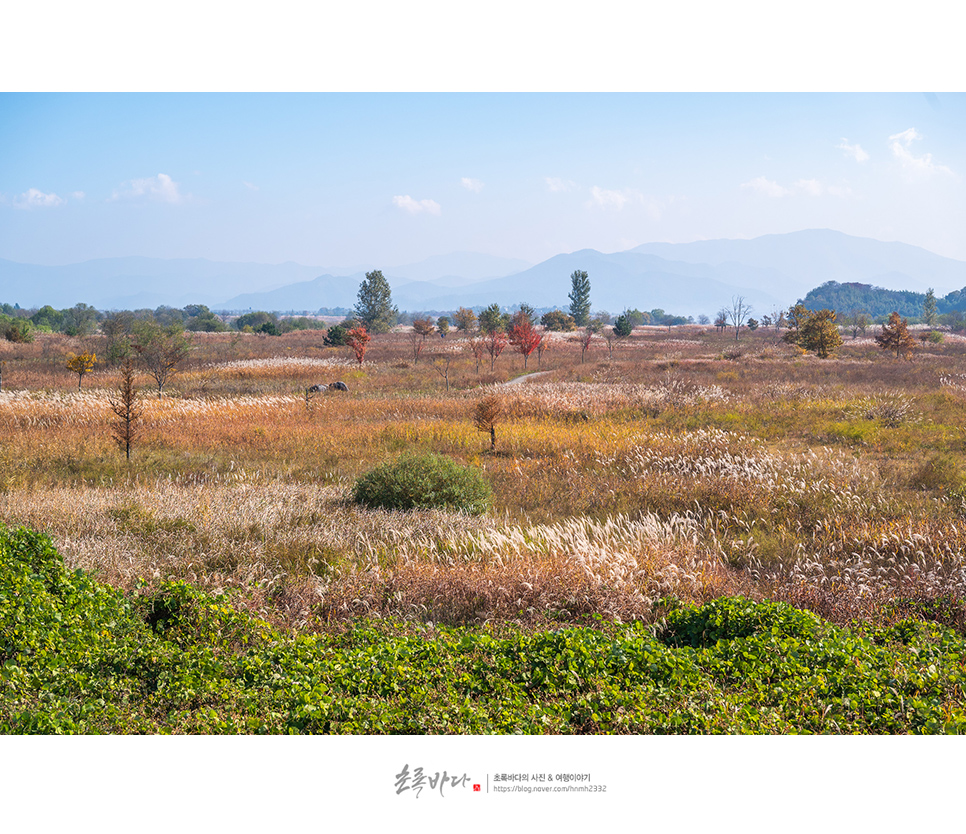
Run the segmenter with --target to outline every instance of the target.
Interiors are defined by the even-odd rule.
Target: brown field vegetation
[[[581,363],[581,346],[560,335],[528,370],[546,372],[526,383],[503,386],[523,372],[523,356],[509,351],[479,366],[459,333],[428,341],[417,365],[406,332],[374,336],[363,365],[345,348],[325,348],[318,330],[277,336],[231,333],[194,333],[191,357],[158,398],[149,378],[141,377],[144,413],[129,463],[112,438],[109,397],[116,389],[119,371],[99,364],[77,391],[77,375],[65,368],[68,354],[90,350],[104,356],[102,339],[40,334],[32,344],[0,343],[4,389],[0,394],[0,521],[47,531],[69,564],[131,591],[177,577],[211,588],[237,589],[236,600],[277,623],[311,629],[335,628],[352,616],[391,616],[444,623],[511,622],[532,626],[597,617],[626,619],[658,617],[664,595],[700,602],[723,594],[786,600],[838,622],[901,614],[943,596],[966,596],[966,340],[949,335],[900,362],[877,348],[872,338],[846,339],[836,358],[823,360],[782,343],[774,331],[718,335],[712,327],[640,328],[609,352],[599,338]],[[357,508],[347,498],[356,476],[405,451],[434,452],[483,469],[494,490],[493,508],[482,518],[442,512],[391,513]],[[492,394],[503,403],[495,450],[473,424],[474,404]],[[306,395],[307,386],[342,380],[350,391]],[[448,392],[433,360],[450,365]]]

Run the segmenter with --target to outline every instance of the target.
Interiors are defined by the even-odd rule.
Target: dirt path
[[[518,385],[535,378],[547,375],[552,372],[548,371],[538,371],[521,376],[501,384],[504,386]]]

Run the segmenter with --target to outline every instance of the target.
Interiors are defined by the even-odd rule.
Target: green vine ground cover
[[[232,607],[228,598],[205,594],[183,583],[171,583],[151,595],[126,595],[67,567],[48,539],[37,532],[0,529],[0,733],[411,733],[957,733],[965,731],[966,638],[931,621],[905,620],[888,628],[836,628],[815,615],[782,604],[723,598],[699,607],[670,605],[660,625],[613,624],[539,632],[433,628],[396,623],[360,623],[341,634],[287,635]]]

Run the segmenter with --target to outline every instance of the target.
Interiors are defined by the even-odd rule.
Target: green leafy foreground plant
[[[466,467],[447,457],[431,454],[404,454],[393,461],[382,464],[359,478],[354,487],[353,500],[363,506],[390,510],[443,509],[467,512],[471,514],[482,514],[488,507],[492,489],[481,471],[472,467]]]
[[[411,623],[359,623],[340,635],[283,636],[258,619],[233,609],[227,597],[206,594],[183,583],[169,583],[150,595],[128,596],[67,568],[47,538],[37,532],[0,529],[0,733],[412,733],[957,733],[966,730],[963,687],[966,640],[956,632],[930,622],[904,620],[889,628],[860,631],[835,628],[817,616],[780,604],[725,597],[699,607],[662,603],[670,611],[662,625],[612,624],[535,633],[439,628]]]

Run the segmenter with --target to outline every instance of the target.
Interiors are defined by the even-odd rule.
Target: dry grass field
[[[543,374],[520,384],[504,385],[524,373],[523,359],[511,349],[478,365],[459,333],[428,341],[416,363],[407,331],[375,337],[363,365],[342,348],[325,348],[319,331],[274,337],[233,333],[193,334],[193,353],[159,399],[150,377],[139,377],[144,413],[129,462],[113,439],[109,399],[118,385],[118,370],[99,366],[81,382],[64,367],[68,352],[103,351],[102,340],[40,334],[33,344],[0,343],[0,522],[47,531],[68,563],[120,588],[149,590],[167,579],[184,579],[208,589],[233,590],[236,602],[278,625],[305,630],[339,629],[361,615],[450,624],[507,623],[534,629],[552,623],[657,618],[667,595],[697,602],[734,594],[791,602],[838,623],[895,618],[966,592],[966,340],[951,334],[900,362],[880,351],[871,338],[846,339],[836,358],[823,360],[782,343],[773,331],[717,334],[712,327],[639,328],[610,353],[601,338],[581,363],[581,348],[560,335],[526,370]],[[354,481],[363,471],[406,451],[438,453],[482,469],[493,488],[493,506],[480,518],[437,511],[394,513],[358,508],[347,499]],[[499,396],[503,410],[494,451],[470,418],[476,403],[485,395]],[[307,386],[338,379],[350,390],[306,395]]]

